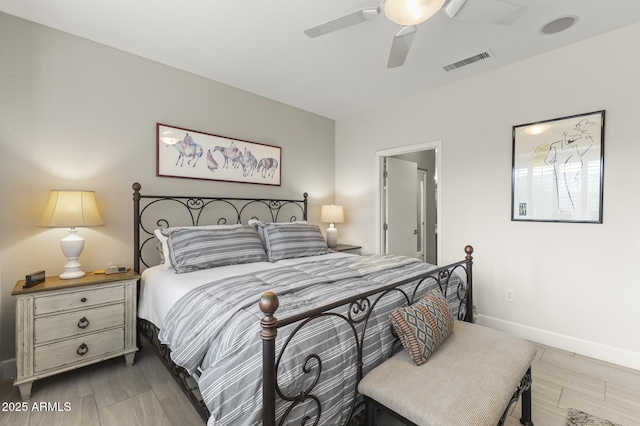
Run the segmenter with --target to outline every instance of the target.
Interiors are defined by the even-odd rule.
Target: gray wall
[[[87,189],[96,191],[98,205],[106,226],[82,229],[78,232],[87,240],[80,260],[85,271],[104,268],[110,262],[132,266],[132,182],[140,182],[144,192],[152,194],[179,194],[289,198],[300,198],[303,192],[310,193],[310,221],[318,222],[320,205],[334,202],[334,121],[108,47],[0,13],[0,284],[0,361],[14,358],[15,300],[10,294],[16,282],[30,272],[44,268],[49,276],[61,273],[65,260],[59,248],[59,240],[68,233],[65,229],[35,228],[35,224],[45,206],[50,189]],[[282,183],[280,187],[156,177],[156,122],[282,147]]]

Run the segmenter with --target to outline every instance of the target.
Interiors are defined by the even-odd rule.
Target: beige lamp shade
[[[42,227],[69,228],[69,235],[60,241],[61,249],[68,262],[64,265],[64,272],[59,277],[63,279],[70,279],[79,278],[85,275],[78,260],[84,248],[85,240],[77,234],[76,227],[92,227],[104,225],[96,204],[94,191],[67,191],[51,190],[48,203],[40,219],[36,225]]]
[[[343,206],[335,205],[323,205],[321,209],[321,221],[328,223],[340,223],[344,222],[344,215]]]
[[[67,191],[51,190],[48,203],[41,217],[35,226],[44,227],[62,227],[66,228],[102,226],[104,223],[98,210],[94,191]]]

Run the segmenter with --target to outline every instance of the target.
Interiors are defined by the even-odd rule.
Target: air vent
[[[496,56],[490,51],[492,50],[488,50],[481,53],[472,56],[462,60],[456,62],[443,67],[445,71],[449,72],[474,63],[488,59]]]

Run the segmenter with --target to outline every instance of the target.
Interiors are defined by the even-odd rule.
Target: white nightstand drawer
[[[93,289],[92,290],[78,291],[48,296],[43,296],[35,298],[35,315],[41,315],[62,310],[68,310],[123,300],[124,300],[124,285]]]
[[[51,316],[35,318],[34,324],[34,340],[36,344],[44,343],[62,338],[71,337],[98,331],[103,329],[116,327],[124,325],[125,312],[124,303],[116,304],[96,308],[83,310]]]
[[[124,349],[124,327],[95,334],[83,336],[53,344],[40,346],[35,348],[35,361],[34,372],[36,373],[89,359],[101,356],[110,352],[121,351]]]

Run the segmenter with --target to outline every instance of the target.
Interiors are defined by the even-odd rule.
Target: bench
[[[519,423],[528,426],[534,426],[531,417],[531,364],[536,352],[535,347],[529,342],[492,329],[468,322],[455,321],[452,333],[428,359],[423,365],[417,366],[405,351],[401,351],[367,373],[359,383],[358,390],[364,397],[366,405],[366,421],[368,426],[376,426],[376,409],[381,409],[407,425],[433,426],[490,426],[503,424],[510,406],[522,395],[522,416]]]

